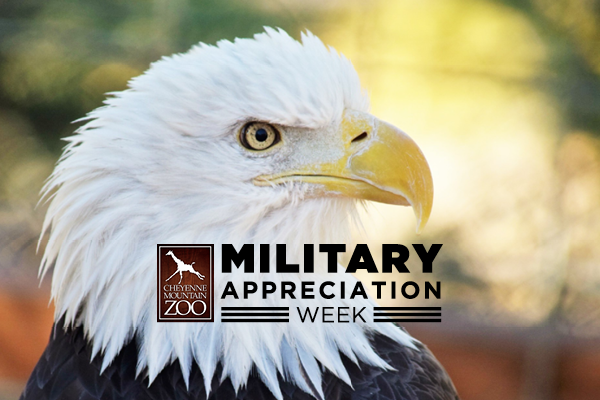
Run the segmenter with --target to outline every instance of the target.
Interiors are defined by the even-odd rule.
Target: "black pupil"
[[[260,142],[264,142],[268,138],[268,134],[266,130],[263,128],[256,130],[255,136],[256,140]]]

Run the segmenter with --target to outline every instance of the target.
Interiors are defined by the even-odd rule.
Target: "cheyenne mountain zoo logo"
[[[365,282],[333,278],[334,274],[353,273],[363,270],[371,274],[382,273],[406,274],[411,272],[406,264],[410,257],[418,257],[421,265],[420,272],[426,275],[433,273],[433,263],[443,244],[432,244],[427,250],[423,244],[412,244],[410,248],[400,244],[383,244],[381,254],[381,270],[379,270],[367,245],[359,244],[353,249],[346,271],[338,271],[338,256],[346,251],[346,244],[304,244],[304,264],[287,263],[285,244],[268,245],[264,244],[256,246],[247,243],[237,250],[232,244],[222,244],[221,249],[221,271],[224,282],[216,295],[219,300],[235,300],[239,307],[220,307],[220,321],[233,323],[240,322],[289,322],[291,313],[296,314],[300,323],[341,323],[364,322],[370,319],[374,322],[441,322],[441,307],[374,307],[370,310],[364,307],[323,306],[328,301],[339,299],[367,299],[368,288],[376,299],[386,298],[411,300],[418,297],[427,299],[441,299],[441,282],[426,281],[420,285],[413,281],[388,281],[379,279]],[[158,322],[214,322],[214,245],[162,245],[158,244]],[[328,274],[332,274],[332,280],[309,280],[310,274],[315,272],[315,256],[317,252],[326,257]],[[288,307],[286,301],[290,299],[313,299],[320,298],[321,307]],[[283,274],[283,278],[277,281],[263,280],[257,282],[250,277],[256,277],[255,272]],[[285,274],[296,274],[304,273],[302,282],[285,280]],[[265,305],[281,302],[282,307],[270,307]],[[226,280],[235,272],[239,273],[235,280]],[[249,276],[247,280],[239,280],[240,273]],[[274,266],[271,257],[271,251],[275,251]],[[257,306],[257,299],[265,304]]]
[[[204,322],[214,322],[214,316],[214,285],[213,245],[158,245],[158,322],[170,321],[183,322],[189,321]]]

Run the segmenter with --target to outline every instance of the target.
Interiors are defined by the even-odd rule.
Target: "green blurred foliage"
[[[300,30],[310,28],[319,33],[320,27],[335,25],[339,15],[358,10],[364,9],[377,2],[361,1],[332,2],[328,7],[315,1],[303,2],[280,0],[263,1],[219,0],[190,1],[186,0],[80,0],[57,0],[45,1],[23,0],[1,0],[0,5],[0,108],[10,109],[26,116],[35,127],[35,132],[52,151],[58,151],[59,139],[73,130],[69,123],[101,104],[106,92],[124,89],[128,79],[144,71],[151,62],[165,55],[183,51],[199,41],[213,43],[219,40],[250,36],[261,31],[263,26],[279,26],[297,36]],[[532,23],[550,52],[543,69],[545,73],[536,75],[536,85],[554,95],[571,129],[583,129],[600,134],[600,27],[599,18],[600,0],[496,0],[501,4],[515,9]],[[483,2],[466,1],[445,16],[449,23],[444,25],[449,40],[459,37],[461,31],[469,30],[460,23]],[[519,36],[514,36],[510,45],[519,46]],[[426,6],[440,2],[424,1]],[[412,1],[395,1],[406,4]],[[444,52],[443,47],[434,50]]]
[[[596,0],[498,0],[500,2],[510,6],[526,15],[549,46],[550,56],[547,66],[548,74],[538,84],[550,90],[561,106],[565,120],[571,129],[587,130],[599,135],[600,129],[600,1]]]
[[[56,152],[60,143],[59,138],[69,134],[73,129],[70,123],[100,105],[106,92],[124,90],[128,79],[143,72],[151,62],[170,54],[184,51],[197,42],[214,43],[219,40],[250,36],[261,31],[263,26],[279,26],[292,32],[299,32],[304,26],[298,22],[298,16],[280,8],[271,9],[241,0],[206,0],[200,1],[170,0],[138,0],[132,1],[110,0],[99,1],[87,0],[72,0],[36,1],[24,0],[20,1],[0,1],[0,108],[9,109],[26,116],[34,124],[36,133],[51,150]],[[303,12],[301,18],[309,22],[308,13]]]

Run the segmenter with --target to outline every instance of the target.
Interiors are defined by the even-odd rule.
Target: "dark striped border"
[[[442,311],[442,307],[374,307],[374,322],[432,322],[441,322]],[[440,317],[438,318],[413,318],[415,317]],[[405,317],[403,318],[392,318],[394,317]]]
[[[221,322],[226,323],[250,322],[259,323],[284,322],[289,322],[289,307],[221,307]],[[269,318],[254,318],[256,317],[271,317]]]

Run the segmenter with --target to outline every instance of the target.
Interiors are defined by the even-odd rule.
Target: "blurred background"
[[[365,212],[365,229],[355,232],[355,242],[370,242],[375,250],[380,243],[443,243],[430,279],[442,281],[443,323],[406,326],[433,350],[453,378],[463,400],[510,400],[599,399],[600,387],[600,0],[300,0],[130,0],[93,1],[89,0],[0,0],[0,399],[16,399],[47,342],[52,320],[48,278],[40,284],[36,274],[41,257],[35,250],[46,206],[36,206],[43,181],[50,173],[64,143],[59,139],[71,134],[78,125],[70,123],[102,104],[105,93],[125,89],[128,79],[139,74],[161,56],[187,50],[193,43],[252,36],[265,25],[282,27],[297,39],[301,30],[309,29],[352,60],[372,100],[373,113],[407,131],[420,144],[432,167],[436,192],[433,214],[423,235],[415,236],[411,210],[372,204]],[[417,264],[412,264],[415,277],[395,276],[394,280],[423,280]],[[405,301],[382,299],[382,305],[409,304]]]

